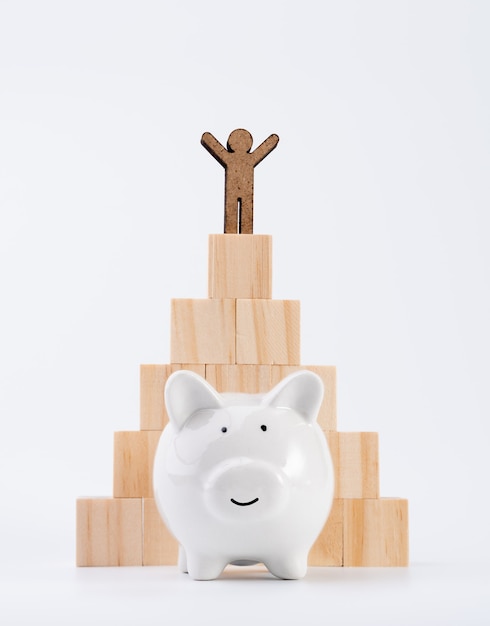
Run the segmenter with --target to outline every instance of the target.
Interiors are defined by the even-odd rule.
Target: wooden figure
[[[279,138],[276,134],[272,134],[252,152],[250,152],[253,142],[252,135],[245,129],[236,129],[229,135],[226,149],[211,133],[206,132],[202,135],[201,143],[210,153],[225,169],[225,210],[224,233],[229,234],[253,234],[253,189],[254,167],[259,163],[277,146]]]

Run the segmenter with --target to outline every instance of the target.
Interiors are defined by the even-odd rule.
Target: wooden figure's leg
[[[235,196],[225,193],[225,209],[224,234],[238,234],[238,200]]]
[[[253,234],[253,195],[248,195],[248,194],[242,198],[241,198],[239,206],[240,207],[240,211],[239,234]]]

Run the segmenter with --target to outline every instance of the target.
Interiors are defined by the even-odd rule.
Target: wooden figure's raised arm
[[[279,141],[278,135],[272,134],[257,147],[251,154],[254,158],[254,166],[261,162],[277,145]]]
[[[229,154],[228,150],[209,132],[205,132],[202,136],[201,143],[206,149],[223,167],[227,167],[227,158]]]

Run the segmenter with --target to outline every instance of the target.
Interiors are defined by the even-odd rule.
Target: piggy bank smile
[[[259,498],[257,496],[256,498],[248,502],[240,502],[238,501],[233,498],[231,498],[231,502],[236,505],[239,506],[249,506],[254,504],[259,501]]]

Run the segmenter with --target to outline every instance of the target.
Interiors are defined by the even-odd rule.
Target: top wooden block
[[[221,298],[252,299],[257,298],[272,299],[272,239],[270,235],[219,234],[220,235],[209,235],[208,279],[208,298]]]

